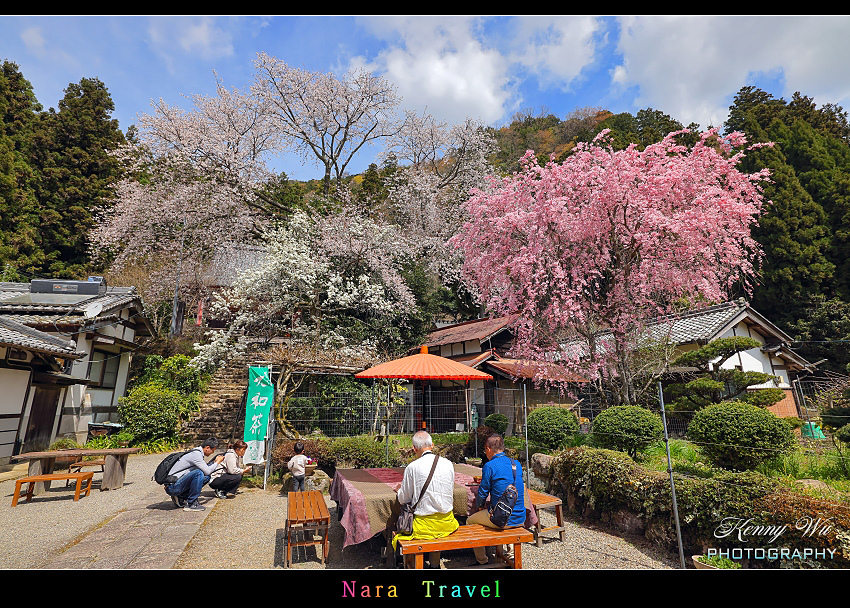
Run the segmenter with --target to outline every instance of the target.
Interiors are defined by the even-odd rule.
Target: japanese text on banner
[[[264,451],[269,419],[270,410],[274,395],[274,387],[270,375],[270,367],[249,367],[249,385],[247,393],[245,427],[243,438],[248,445],[243,461],[248,464],[264,463]]]

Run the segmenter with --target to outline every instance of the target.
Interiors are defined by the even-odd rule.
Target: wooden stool
[[[565,541],[565,531],[562,508],[562,501],[558,497],[528,489],[529,497],[538,519],[538,523],[534,528],[534,536],[537,546],[542,548],[542,534],[557,531],[561,541]],[[546,527],[541,527],[540,518],[540,509],[554,509],[558,525]]]
[[[83,480],[88,482],[83,496],[88,496],[90,492],[94,473],[92,472],[78,472],[76,473],[55,473],[36,475],[24,477],[17,480],[15,490],[12,501],[12,507],[16,506],[20,495],[21,488],[24,483],[29,483],[26,495],[26,502],[31,502],[33,494],[34,485],[38,482],[73,479],[77,481],[74,501],[78,501],[81,495],[82,485]]]
[[[322,493],[318,491],[288,492],[288,512],[285,524],[286,549],[284,561],[284,567],[290,567],[292,546],[299,546],[322,545],[321,563],[324,564],[328,550],[328,537],[330,521],[330,515]],[[293,537],[299,531],[306,532],[304,539],[296,542]],[[315,532],[319,532],[323,536],[318,541],[313,538]]]

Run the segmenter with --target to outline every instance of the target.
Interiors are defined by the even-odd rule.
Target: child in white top
[[[295,455],[289,461],[287,466],[293,477],[293,491],[305,491],[306,466],[310,460],[307,456],[302,453],[304,449],[303,442],[297,441],[294,447]]]

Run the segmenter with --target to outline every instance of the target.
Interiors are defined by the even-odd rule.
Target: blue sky
[[[597,107],[631,114],[648,107],[663,111],[684,124],[721,125],[737,90],[751,84],[789,100],[794,90],[813,97],[817,104],[834,103],[850,109],[850,17],[830,16],[409,16],[32,16],[0,16],[0,58],[16,62],[44,108],[56,107],[69,83],[88,77],[98,77],[108,88],[117,108],[114,113],[124,131],[140,113],[151,112],[150,101],[158,98],[187,109],[192,105],[183,95],[214,93],[216,72],[229,88],[247,88],[253,76],[253,60],[261,50],[297,67],[341,73],[352,67],[365,67],[393,82],[407,107],[420,113],[425,110],[448,122],[459,122],[468,116],[495,126],[506,124],[519,109],[545,110],[562,118],[578,108]],[[317,168],[287,156],[272,164],[296,180],[320,177]],[[362,171],[372,159],[367,153],[350,170]]]

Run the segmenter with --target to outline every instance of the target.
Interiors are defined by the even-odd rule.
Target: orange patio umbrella
[[[450,359],[428,353],[428,346],[422,345],[420,353],[380,364],[356,374],[355,378],[393,378],[415,380],[426,380],[431,379],[464,381],[475,380],[493,380],[491,375]],[[424,420],[424,384],[423,386],[423,424]]]
[[[428,353],[427,346],[423,345],[420,353],[380,364],[356,374],[355,378],[386,378],[415,379],[474,380],[493,380],[491,375],[450,359]]]

